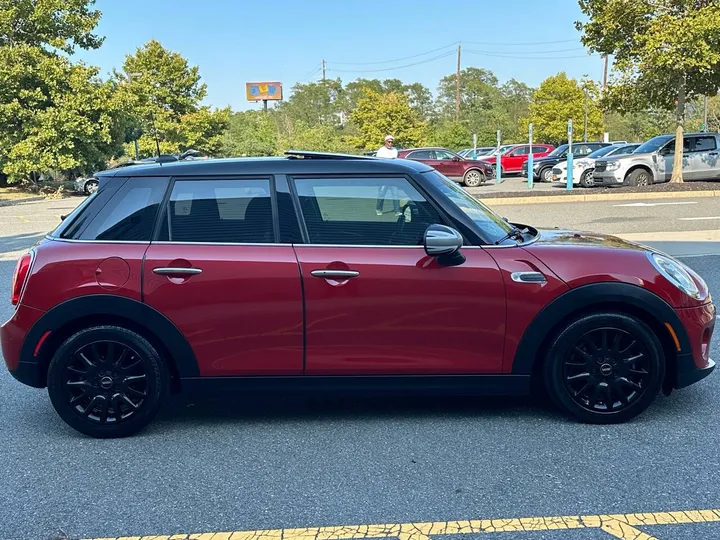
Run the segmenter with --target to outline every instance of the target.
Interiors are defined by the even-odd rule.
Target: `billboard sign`
[[[246,94],[248,101],[282,100],[282,84],[279,82],[252,82],[250,83],[246,83]]]

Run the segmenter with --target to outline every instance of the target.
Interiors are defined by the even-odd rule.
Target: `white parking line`
[[[686,221],[707,220],[716,220],[720,219],[720,216],[710,216],[708,217],[697,217],[677,218],[680,220]]]
[[[631,203],[614,205],[612,206],[619,207],[650,207],[670,205],[684,205],[697,204],[696,201],[680,201],[676,202],[649,203],[640,202],[636,203]]]

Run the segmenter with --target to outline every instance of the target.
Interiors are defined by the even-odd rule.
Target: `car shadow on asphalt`
[[[500,397],[478,397],[456,396],[434,397],[402,396],[381,397],[371,396],[330,396],[240,397],[195,398],[191,396],[173,395],[150,429],[154,433],[179,430],[194,430],[201,426],[257,424],[269,421],[322,423],[340,420],[351,423],[355,422],[428,419],[447,420],[475,419],[484,422],[506,421],[537,430],[549,425],[576,425],[585,427],[562,412],[546,396]],[[649,409],[629,423],[643,425],[681,421],[686,417],[697,417],[697,410],[704,410],[707,403],[715,399],[710,385],[704,384],[669,396],[660,395]]]
[[[23,233],[21,234],[5,236],[0,236],[0,254],[24,250],[28,249],[28,245],[33,245],[38,241],[45,237],[47,233]]]

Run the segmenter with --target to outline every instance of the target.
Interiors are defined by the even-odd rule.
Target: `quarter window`
[[[404,178],[334,178],[330,179],[296,179],[295,183],[310,243],[319,244],[364,245],[421,245],[425,231],[429,225],[442,222],[440,215],[428,201]]]
[[[79,237],[84,240],[119,241],[150,241],[154,228],[159,207],[167,188],[168,178],[150,178],[134,177],[128,179],[117,191],[111,199],[101,209]]]
[[[702,152],[714,150],[716,149],[716,141],[714,136],[700,136],[695,139],[695,144],[690,150],[696,152]]]
[[[170,197],[159,240],[177,242],[220,243],[273,243],[275,239],[272,210],[270,184],[268,179],[237,179],[233,180],[181,180],[175,182]]]

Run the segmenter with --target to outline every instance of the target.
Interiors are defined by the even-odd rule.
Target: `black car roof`
[[[429,166],[416,161],[401,159],[385,159],[361,156],[310,152],[294,152],[287,157],[235,158],[181,161],[168,163],[157,163],[110,170],[100,172],[95,176],[110,177],[117,176],[128,177],[173,176],[247,175],[257,174],[261,175],[282,174],[364,174],[403,174],[415,172],[426,172],[433,169]]]

